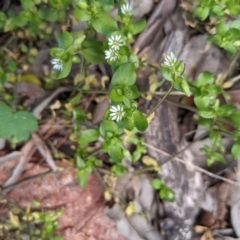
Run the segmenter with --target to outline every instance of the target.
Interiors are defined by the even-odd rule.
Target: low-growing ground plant
[[[64,111],[67,117],[72,119],[72,129],[71,140],[77,143],[75,158],[77,171],[77,178],[81,187],[87,184],[88,176],[97,168],[102,166],[102,161],[95,155],[102,149],[108,154],[111,165],[110,172],[118,177],[127,170],[123,158],[132,163],[139,161],[147,153],[141,134],[147,129],[155,110],[161,103],[174,89],[184,94],[188,97],[193,96],[195,106],[194,110],[198,117],[198,124],[205,126],[212,145],[201,148],[207,157],[207,164],[210,165],[217,161],[225,162],[224,154],[225,149],[222,139],[222,133],[230,135],[234,140],[231,153],[236,160],[240,154],[240,111],[230,103],[222,104],[218,96],[225,95],[223,86],[217,82],[214,73],[204,71],[195,79],[190,79],[184,73],[185,65],[177,56],[175,52],[165,53],[163,63],[153,65],[161,75],[164,81],[169,83],[169,89],[153,110],[146,112],[141,111],[138,106],[138,99],[142,94],[136,85],[137,75],[137,70],[149,64],[138,56],[131,47],[135,36],[144,30],[146,23],[146,19],[134,20],[132,5],[121,0],[117,1],[117,16],[113,17],[111,13],[115,6],[113,0],[48,0],[21,0],[21,11],[10,8],[5,12],[0,12],[0,28],[3,33],[10,32],[11,36],[0,50],[0,56],[3,60],[0,66],[0,89],[1,93],[0,102],[0,137],[11,140],[15,143],[29,138],[30,132],[38,129],[37,119],[16,101],[16,97],[5,91],[4,86],[7,82],[17,82],[20,75],[19,70],[26,70],[29,65],[33,63],[37,50],[32,44],[39,39],[48,40],[54,33],[58,44],[50,50],[52,69],[51,78],[57,80],[67,78],[74,64],[80,64],[80,78],[84,80],[82,85],[75,84],[74,91]],[[240,15],[239,1],[235,0],[227,1],[199,0],[193,13],[199,20],[211,25],[213,33],[209,32],[209,41],[224,49],[230,54],[238,54],[240,43],[240,21],[235,17]],[[94,89],[96,94],[105,94],[110,103],[99,126],[87,127],[79,122],[85,122],[87,114],[77,105],[83,94],[91,91],[90,86],[87,82],[87,65],[92,64],[101,64],[108,63],[113,71],[108,89]],[[174,192],[168,188],[159,174],[159,178],[152,179],[152,185],[159,193],[159,198],[174,202]],[[86,29],[79,31],[67,31],[69,16],[74,20],[86,22]],[[160,164],[155,160],[148,159],[145,163],[145,172],[150,171],[160,172]],[[97,141],[101,141],[101,149],[91,150],[88,145]],[[9,49],[13,41],[17,47],[18,55]],[[55,23],[60,24],[62,32],[53,32]],[[129,143],[135,146],[134,151],[130,151],[128,147]],[[232,125],[234,129],[231,133],[228,129],[227,125]],[[45,222],[51,217],[43,217]],[[226,83],[227,79],[222,79],[222,83]],[[155,93],[149,91],[149,95]]]

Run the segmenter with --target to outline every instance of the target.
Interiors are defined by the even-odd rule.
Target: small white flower
[[[132,15],[132,10],[133,10],[132,6],[128,3],[125,3],[121,8],[121,10],[122,14],[127,15]]]
[[[115,50],[119,50],[119,48],[123,45],[123,41],[120,35],[115,35],[117,36],[111,36],[108,40],[108,44],[111,48]]]
[[[116,120],[116,122],[120,121],[123,117],[125,114],[123,107],[120,105],[116,105],[118,106],[111,106],[110,111],[110,113],[111,111],[110,116],[113,121]]]
[[[167,55],[168,54],[164,54],[164,64],[170,67],[174,66],[177,61],[177,59],[174,53],[172,51],[171,53]]]
[[[118,56],[118,52],[117,52],[112,49],[108,49],[110,50],[106,50],[105,53],[105,58],[110,60],[111,61],[115,61],[116,60]]]
[[[62,70],[63,67],[62,62],[60,59],[56,58],[55,58],[51,60],[51,62],[53,65],[53,69],[60,70]]]

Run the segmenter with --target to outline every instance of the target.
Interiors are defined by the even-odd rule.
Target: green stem
[[[147,117],[149,117],[160,105],[167,97],[170,93],[173,88],[173,85],[172,85],[165,95],[164,94],[163,98],[161,98],[157,104],[146,116]]]
[[[94,94],[92,93],[101,94],[109,94],[109,91],[107,90],[83,90],[80,92],[87,94]]]

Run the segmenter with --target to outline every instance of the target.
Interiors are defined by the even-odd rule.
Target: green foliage
[[[235,54],[239,45],[240,31],[240,20],[235,20],[240,13],[240,4],[239,0],[228,0],[230,1],[222,0],[218,1],[210,0],[199,0],[199,5],[195,8],[194,12],[195,16],[199,18],[202,21],[206,20],[208,17],[213,18],[216,23],[215,30],[216,28],[216,33],[211,35],[209,38],[210,41],[216,44],[230,53]],[[229,23],[229,16],[231,16],[232,22]]]
[[[152,187],[157,190],[158,190],[159,197],[164,200],[171,201],[169,202],[174,202],[175,200],[175,195],[173,191],[169,188],[167,187],[162,179],[154,178],[151,182]]]
[[[31,210],[31,203],[29,203],[26,210],[23,210],[14,202],[6,199],[6,203],[8,206],[8,213],[9,219],[5,219],[1,222],[0,227],[1,225],[0,237],[11,239],[11,234],[14,233],[14,239],[22,239],[22,236],[25,235],[31,236],[31,240],[39,240],[37,239],[46,240],[50,239],[55,240],[63,240],[63,238],[54,234],[58,226],[59,221],[59,217],[62,215],[63,211],[62,209],[52,210],[45,211],[45,210],[38,211],[36,210]],[[33,204],[38,207],[42,204],[34,199]]]
[[[134,84],[136,80],[136,76],[134,64],[132,63],[124,63],[116,70],[111,80],[111,86],[115,86],[132,85]]]
[[[94,167],[98,167],[102,165],[101,161],[96,158],[97,157],[91,156],[85,159],[87,160],[85,161],[78,155],[76,155],[76,164],[78,169],[77,172],[76,176],[79,184],[81,187],[85,187],[87,183],[89,175],[91,174]]]
[[[22,111],[18,111],[14,113],[12,112],[11,108],[6,105],[5,103],[1,102],[0,103],[0,123],[1,121],[0,128],[0,137],[3,138],[9,139],[13,137],[18,141],[25,140],[27,140],[29,136],[31,131],[37,130],[38,128],[37,120],[35,118],[31,113]]]
[[[99,136],[99,130],[95,129],[88,129],[83,132],[82,133],[79,138],[78,142],[80,146],[80,147],[84,148],[87,144],[88,143],[93,142],[97,140],[98,140]]]
[[[148,125],[147,119],[146,118],[141,111],[136,110],[133,114],[135,126],[139,131],[145,131],[147,129]]]
[[[72,132],[70,139],[78,144],[75,156],[77,172],[76,177],[81,187],[86,186],[90,174],[103,164],[96,156],[100,145],[102,150],[108,154],[109,171],[118,177],[128,169],[123,164],[124,158],[133,163],[138,162],[146,151],[143,138],[138,135],[147,129],[149,120],[143,112],[139,109],[137,100],[140,95],[136,84],[138,68],[142,67],[142,62],[131,48],[134,35],[140,33],[146,26],[145,18],[135,21],[131,11],[126,12],[122,11],[123,0],[119,4],[117,20],[108,13],[114,8],[114,0],[82,0],[78,1],[62,0],[51,0],[43,4],[42,0],[37,1],[21,0],[22,8],[16,13],[13,9],[5,13],[0,12],[0,29],[5,32],[10,31],[17,31],[29,32],[31,42],[37,38],[46,39],[53,31],[50,23],[57,22],[64,25],[68,11],[72,7],[74,15],[77,20],[86,22],[87,28],[81,31],[63,31],[59,33],[54,33],[58,44],[50,50],[54,72],[54,78],[59,79],[67,78],[74,63],[81,64],[80,74],[76,78],[78,82],[74,87],[73,95],[62,112],[72,121]],[[210,146],[203,146],[202,151],[207,155],[207,164],[211,165],[216,161],[224,162],[224,146],[222,140],[222,132],[226,130],[225,122],[231,122],[235,128],[235,132],[232,134],[235,142],[232,148],[232,155],[236,160],[240,154],[240,114],[232,104],[222,104],[218,96],[224,93],[222,87],[216,84],[214,74],[206,71],[201,73],[196,80],[191,80],[184,74],[185,64],[177,58],[176,53],[164,54],[164,62],[158,67],[162,76],[172,86],[166,96],[174,88],[188,96],[193,96],[199,120],[198,123],[206,127],[211,142]],[[234,16],[240,13],[238,0],[227,1],[201,0],[193,13],[204,22],[214,17],[216,21],[216,32],[209,37],[210,41],[217,44],[230,53],[236,53],[240,45],[240,20],[234,20],[229,23],[225,21],[229,15]],[[98,127],[92,126],[86,129],[89,124],[86,113],[78,106],[82,95],[82,90],[91,89],[91,85],[88,83],[87,64],[101,64],[106,62],[109,64],[113,72],[110,82],[109,91],[110,105],[104,113],[104,117]],[[36,119],[28,112],[18,111],[14,113],[5,103],[0,102],[0,137],[9,138],[13,137],[18,141],[27,139],[31,131],[38,129]],[[0,83],[3,84],[16,73],[20,66],[17,61],[10,58],[5,58],[0,67]],[[175,196],[173,191],[167,187],[162,179],[153,179],[152,185],[158,192],[160,198],[169,201],[174,201]],[[55,230],[54,218],[49,216],[43,219],[46,223],[44,239]],[[26,55],[30,52],[30,44],[20,41],[19,46],[20,51]],[[129,143],[134,146],[130,151],[128,147]],[[58,239],[58,237],[54,238],[49,235],[49,239]],[[32,61],[29,55],[28,62]],[[1,56],[5,55],[0,52]]]

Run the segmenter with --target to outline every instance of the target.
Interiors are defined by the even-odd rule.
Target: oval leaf
[[[240,143],[237,142],[233,144],[235,145],[232,146],[231,152],[234,159],[237,159],[240,154]]]
[[[136,110],[133,114],[135,126],[139,131],[144,131],[146,130],[148,126],[148,122],[146,117],[145,117],[141,111]]]
[[[112,86],[121,85],[132,85],[134,84],[136,80],[136,76],[134,64],[132,63],[124,63],[117,69],[112,78],[111,83]]]
[[[118,134],[118,126],[114,121],[110,120],[103,120],[100,125],[100,134],[104,137],[108,136],[107,135],[107,133],[112,132],[110,133],[117,134]]]
[[[97,139],[98,141],[99,135],[99,131],[96,129],[88,129],[84,131],[83,131],[79,138],[78,142],[80,145],[80,147],[82,147],[86,146],[87,143],[96,141]]]

